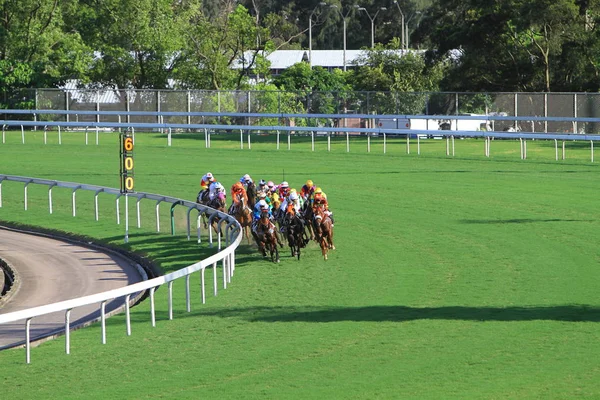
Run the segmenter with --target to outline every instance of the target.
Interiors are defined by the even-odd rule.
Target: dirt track
[[[6,313],[101,292],[125,286],[142,280],[140,274],[129,259],[110,253],[105,253],[65,241],[0,229],[0,257],[8,263],[18,276],[18,283],[12,290],[9,300],[0,304],[0,314]],[[31,340],[52,334],[56,331],[64,328],[64,312],[59,312],[33,319],[31,325]],[[25,340],[24,320],[16,323],[0,325],[0,349],[16,345]],[[72,310],[70,323],[74,325],[99,316],[99,305],[92,305]],[[106,313],[124,304],[123,300],[119,299],[106,304]]]

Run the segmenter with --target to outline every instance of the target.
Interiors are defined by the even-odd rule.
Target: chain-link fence
[[[600,93],[466,93],[432,92],[414,93],[410,92],[295,92],[273,91],[218,91],[138,90],[32,89],[21,91],[5,98],[4,107],[9,108],[29,108],[51,110],[120,111],[154,111],[256,113],[285,113],[421,115],[482,115],[560,117],[568,118],[581,117],[600,117]],[[259,124],[267,125],[281,124],[310,125],[316,122],[302,120],[286,121],[270,118],[184,116],[180,117],[87,115],[45,115],[40,117],[49,120],[66,120],[114,122],[157,122],[186,123]],[[496,131],[504,130],[530,132],[559,132],[600,133],[600,123],[555,122],[497,121],[490,127]],[[318,121],[320,125],[328,121]]]

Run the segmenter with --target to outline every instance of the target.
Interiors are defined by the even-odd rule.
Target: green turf
[[[275,151],[275,135],[253,137],[252,150],[240,150],[239,134],[214,136],[211,149],[205,149],[203,136],[174,135],[172,148],[157,134],[137,134],[135,152],[136,190],[194,199],[201,175],[209,170],[228,186],[246,172],[257,179],[288,180],[296,189],[309,177],[325,189],[336,218],[335,250],[326,263],[313,242],[298,261],[285,252],[280,264],[267,263],[245,244],[238,253],[236,273],[229,288],[199,304],[198,276],[194,276],[192,313],[185,312],[184,282],[175,282],[175,319],[168,322],[165,287],[157,292],[158,327],[151,328],[147,302],[133,309],[132,337],[127,337],[122,315],[108,320],[108,345],[101,345],[99,325],[73,332],[71,355],[64,355],[64,339],[47,342],[32,350],[32,364],[24,364],[24,349],[0,352],[1,398],[307,398],[434,398],[599,398],[600,312],[598,253],[595,239],[600,223],[597,217],[598,165],[590,163],[589,143],[567,142],[565,161],[555,161],[554,142],[528,142],[528,160],[520,160],[518,141],[492,141],[490,159],[484,157],[482,140],[455,140],[455,157],[447,157],[445,140],[421,141],[421,156],[416,155],[416,141],[411,140],[411,154],[407,154],[404,139],[390,139],[384,156],[382,139],[373,139],[369,155],[365,138],[352,138],[347,154],[345,137],[332,138],[332,151],[328,154],[326,138],[318,137],[314,154],[309,137],[293,138],[291,151],[287,150],[287,136],[282,135],[281,150]],[[118,140],[115,134],[101,133],[99,147],[91,133],[86,147],[83,133],[64,133],[61,147],[52,131],[45,146],[42,132],[28,132],[24,146],[19,133],[11,132],[0,146],[0,172],[118,187]],[[47,188],[30,186],[29,212],[23,211],[23,184],[3,182],[1,219],[71,231],[122,244],[123,227],[116,225],[111,197],[101,197],[101,219],[94,222],[91,194],[78,193],[78,217],[71,217],[70,191],[54,189],[55,214],[47,214]],[[132,227],[130,248],[152,256],[168,271],[180,268],[215,251],[186,240],[183,212],[177,214],[176,237],[168,236],[167,206],[161,208],[163,234],[154,233],[154,202],[142,203],[143,228]],[[212,271],[207,271],[208,290],[212,292]]]

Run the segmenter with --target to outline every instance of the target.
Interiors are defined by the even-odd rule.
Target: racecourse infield
[[[66,356],[60,340],[45,343],[32,351],[32,365],[24,365],[22,350],[0,351],[0,371],[4,393],[13,398],[197,398],[201,396],[217,398],[597,398],[600,394],[599,338],[600,302],[597,286],[600,276],[595,238],[600,224],[597,214],[598,165],[589,161],[589,146],[568,142],[566,160],[555,161],[553,144],[537,141],[528,145],[529,159],[521,161],[517,141],[494,141],[489,159],[483,156],[483,140],[458,140],[456,157],[446,157],[444,141],[422,142],[421,155],[406,154],[404,141],[391,142],[384,156],[380,142],[373,143],[370,154],[361,138],[353,139],[349,154],[344,139],[334,142],[330,154],[321,140],[312,153],[310,140],[277,151],[272,137],[264,136],[242,151],[238,137],[215,138],[207,150],[201,136],[177,135],[169,149],[164,135],[142,134],[136,135],[135,174],[137,190],[194,199],[202,173],[210,171],[228,187],[247,172],[255,179],[287,180],[296,189],[309,177],[325,190],[335,217],[336,249],[325,263],[314,243],[296,260],[286,253],[279,265],[262,260],[252,246],[243,245],[237,255],[236,273],[230,286],[201,306],[197,285],[193,289],[192,313],[185,312],[184,284],[175,284],[175,320],[167,321],[166,290],[157,291],[157,328],[151,328],[146,301],[132,310],[132,337],[126,337],[122,315],[108,320],[108,345],[101,345],[98,325],[73,332],[71,355]],[[183,213],[176,215],[176,235],[154,233],[154,203],[141,203],[142,229],[132,228],[128,245],[123,244],[123,227],[115,225],[112,199],[100,198],[100,221],[93,221],[93,195],[78,195],[78,217],[70,216],[70,191],[55,190],[55,214],[47,215],[47,188],[29,187],[29,211],[23,211],[23,184],[4,182],[0,219],[74,232],[124,246],[156,260],[166,272],[179,269],[212,252],[185,237]],[[25,146],[12,135],[0,147],[1,173],[118,187],[118,140],[115,134],[102,133],[99,145],[85,145],[81,133],[64,133],[62,146],[53,141],[43,146],[42,132],[30,132]]]

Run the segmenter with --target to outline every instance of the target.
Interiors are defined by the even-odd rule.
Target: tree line
[[[600,36],[597,29],[600,18],[600,0],[345,0],[211,0],[0,0],[0,90],[4,97],[19,97],[19,89],[59,86],[69,79],[77,79],[80,85],[121,88],[168,88],[222,90],[251,88],[249,77],[259,76],[258,89],[318,91],[596,91],[600,88]],[[308,26],[311,21],[313,49],[342,49],[344,18],[347,23],[347,49],[371,48],[371,25],[377,45],[363,56],[358,65],[346,72],[338,71],[332,73],[300,63],[269,80],[269,64],[263,55],[278,49],[308,49]],[[393,51],[407,47],[421,51],[402,56]],[[236,63],[242,68],[231,68]]]

